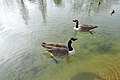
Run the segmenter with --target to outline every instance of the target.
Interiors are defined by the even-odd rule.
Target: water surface
[[[5,0],[0,0],[0,80],[57,80],[120,80],[120,64],[119,66],[120,58],[120,42],[119,44],[120,38],[120,14],[119,16],[120,10],[120,0]],[[74,55],[69,58],[69,61],[66,61],[66,59],[58,59],[59,64],[57,64],[51,59],[42,54],[46,51],[40,46],[42,42],[57,42],[66,44],[70,37],[75,37],[79,39],[73,44],[76,51]],[[75,24],[71,21],[74,19],[78,19],[82,23],[91,24],[99,26],[98,28],[94,30],[94,36],[88,33],[84,33],[76,32],[72,29]],[[109,12],[114,9],[115,13],[111,16]],[[101,5],[98,5],[99,1],[100,1]]]

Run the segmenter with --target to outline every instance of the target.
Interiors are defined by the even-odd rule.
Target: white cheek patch
[[[73,43],[73,40],[70,41]]]

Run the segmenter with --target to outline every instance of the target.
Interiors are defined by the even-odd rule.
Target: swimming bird
[[[41,45],[46,49],[46,51],[51,52],[47,54],[50,55],[51,58],[57,63],[59,62],[53,57],[67,57],[73,54],[75,50],[74,49],[72,46],[72,43],[78,39],[76,38],[70,38],[67,45],[62,44],[58,43],[57,44],[51,43],[47,43],[43,42]]]
[[[98,27],[98,26],[91,25],[85,24],[79,24],[79,21],[78,20],[74,20],[72,21],[77,23],[76,24],[74,27],[74,30],[84,32],[91,32],[89,33],[93,35],[92,31],[91,30]]]
[[[98,6],[102,3],[99,1],[98,4]]]
[[[110,13],[111,17],[112,15],[113,14],[115,13],[115,10],[111,10]]]

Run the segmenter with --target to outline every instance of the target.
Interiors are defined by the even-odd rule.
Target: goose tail
[[[46,43],[44,42],[40,45],[42,46],[47,50],[52,50],[52,46],[50,46]]]
[[[42,42],[41,45],[42,46],[45,48],[46,47],[46,43],[44,42]]]
[[[94,26],[93,28],[98,28],[98,26]]]

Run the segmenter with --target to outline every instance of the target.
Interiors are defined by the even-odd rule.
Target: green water
[[[120,0],[2,0],[0,2],[0,60],[0,80],[120,80],[120,64],[119,66],[120,60],[120,42],[119,44],[120,38]],[[49,42],[62,43],[66,44],[70,37],[74,37],[79,39],[73,43],[75,50],[75,54],[70,57],[68,61],[65,59],[57,59],[59,63],[57,64],[51,59],[42,54],[46,51],[41,46],[41,42]],[[75,24],[71,21],[74,19],[78,19],[82,23],[97,25],[99,27],[94,30],[94,36],[89,33],[85,33],[77,32],[77,33],[72,29]],[[111,17],[109,12],[114,8],[115,12]],[[99,1],[102,3],[98,6]]]

